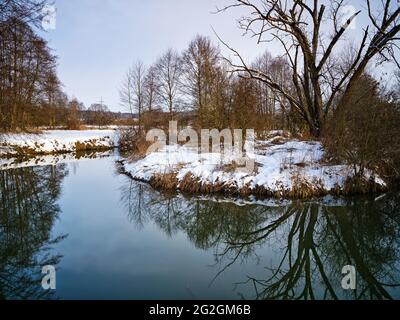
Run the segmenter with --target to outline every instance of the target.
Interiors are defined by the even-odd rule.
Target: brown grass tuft
[[[346,195],[369,194],[382,192],[387,191],[387,188],[378,184],[372,179],[367,179],[358,175],[355,176],[347,179],[344,186],[342,194]]]
[[[109,150],[110,148],[110,147],[102,145],[97,145],[97,140],[96,142],[95,138],[84,143],[79,141],[78,140],[75,144],[75,150],[76,152],[87,151],[102,151]]]
[[[178,185],[178,181],[176,172],[170,172],[172,173],[158,174],[157,174],[151,177],[150,181],[150,185],[155,188],[158,189],[170,190],[174,190],[176,189]]]
[[[320,180],[316,180],[310,183],[303,178],[300,174],[297,174],[292,177],[292,189],[284,192],[284,196],[288,198],[304,199],[308,199],[314,197],[319,197],[323,196],[327,194],[327,192],[324,188],[322,183]]]

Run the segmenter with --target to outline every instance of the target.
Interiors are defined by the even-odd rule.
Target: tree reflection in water
[[[54,297],[54,291],[43,290],[41,285],[42,275],[41,271],[43,265],[50,265],[57,266],[62,256],[52,254],[50,250],[52,245],[62,240],[64,237],[51,238],[51,231],[54,223],[58,216],[60,209],[56,203],[61,191],[61,182],[68,172],[64,164],[56,166],[30,167],[0,171],[0,299],[49,299]]]
[[[216,261],[220,267],[217,277],[231,266],[245,259],[257,259],[261,251],[266,248],[274,248],[275,254],[273,266],[266,266],[266,275],[263,280],[250,275],[238,282],[254,284],[254,296],[244,298],[267,299],[386,299],[399,298],[398,290],[400,286],[399,256],[400,224],[400,195],[388,195],[378,200],[364,199],[338,199],[328,202],[293,202],[287,205],[277,206],[253,205],[239,206],[232,203],[189,199],[179,196],[166,196],[152,190],[148,186],[131,181],[122,191],[124,203],[129,203],[128,214],[133,223],[142,224],[148,221],[153,221],[167,234],[171,236],[178,231],[183,231],[197,247],[206,250],[213,249]],[[357,288],[353,291],[345,291],[341,286],[342,268],[347,265],[354,265],[357,271]]]

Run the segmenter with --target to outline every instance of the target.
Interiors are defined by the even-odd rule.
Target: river
[[[377,299],[400,299],[400,194],[388,194],[381,197],[326,199],[307,201],[259,201],[251,203],[233,199],[190,197],[179,194],[164,194],[118,173],[115,155],[79,159],[55,165],[22,167],[0,171],[0,298],[9,299]],[[45,264],[56,267],[56,290],[42,289],[42,268]],[[355,290],[343,288],[344,266],[355,266]]]

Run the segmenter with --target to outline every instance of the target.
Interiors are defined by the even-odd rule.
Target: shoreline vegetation
[[[356,174],[352,166],[340,164],[327,163],[325,151],[321,143],[317,141],[305,141],[292,138],[280,131],[271,131],[265,135],[269,138],[262,140],[256,140],[253,154],[246,154],[255,161],[255,167],[252,173],[241,171],[234,156],[225,158],[225,162],[218,160],[223,158],[221,154],[212,153],[204,154],[199,154],[195,151],[184,146],[176,145],[170,145],[140,158],[135,154],[130,158],[118,161],[119,165],[119,172],[126,175],[135,180],[150,184],[155,189],[196,195],[221,195],[245,198],[253,196],[259,198],[306,199],[330,195],[339,196],[347,196],[361,194],[378,194],[389,190],[388,186],[379,176],[368,170],[364,171],[362,175]]]
[[[132,161],[124,161],[124,172],[136,179],[148,182],[155,188],[205,194],[223,193],[243,196],[254,195],[284,198],[306,198],[328,194],[344,195],[377,193],[400,186],[400,81],[399,58],[400,8],[394,1],[386,0],[374,5],[368,0],[364,8],[358,3],[354,14],[340,22],[345,5],[342,1],[317,1],[310,7],[302,1],[251,1],[234,0],[217,10],[218,14],[237,9],[240,17],[238,26],[249,38],[257,35],[259,48],[271,43],[250,60],[215,31],[213,37],[197,34],[183,49],[165,48],[153,61],[137,59],[126,71],[119,88],[119,102],[126,112],[113,112],[102,98],[87,105],[66,93],[57,73],[58,58],[43,35],[43,12],[49,2],[45,0],[9,0],[0,5],[0,160],[6,159],[13,163],[36,156],[110,150],[118,147]],[[252,130],[257,136],[255,149],[245,151],[248,158],[255,161],[252,173],[241,171],[242,151],[219,162],[222,153],[196,152],[174,142],[162,150],[140,158],[148,149],[147,134],[154,129],[165,132],[169,122],[177,122],[191,134],[198,136],[202,131],[214,128],[219,131]],[[117,130],[73,130],[110,125],[120,126]],[[66,128],[70,130],[45,130],[40,134],[28,133],[37,128]],[[357,19],[359,24],[359,33],[350,31]],[[288,134],[268,136],[272,129]],[[352,32],[354,39],[347,38]]]
[[[146,155],[142,153],[130,153],[128,157],[122,157],[117,162],[119,172],[135,180],[147,183],[155,189],[170,192],[178,192],[191,195],[216,196],[220,195],[245,199],[252,197],[263,199],[300,199],[321,198],[325,196],[349,196],[361,194],[377,194],[389,191],[389,185],[377,175],[368,170],[364,171],[362,176],[356,174],[352,166],[341,164],[333,164],[328,162],[322,143],[318,141],[304,140],[290,137],[290,133],[279,130],[266,132],[263,139],[255,140],[253,152],[246,155],[254,161],[255,168],[252,172],[241,171],[240,161],[234,155],[227,157],[214,153],[200,154],[194,150],[181,145],[167,145],[165,148]],[[4,134],[0,136],[0,169],[3,170],[21,166],[48,165],[71,161],[71,159],[92,157],[99,153],[103,155],[113,149],[119,148],[121,133],[117,128],[86,130],[46,130],[39,134],[26,133],[12,134]]]
[[[36,134],[30,133],[12,133],[0,135],[0,159],[22,159],[37,156],[56,155],[74,153],[78,153],[98,151],[105,151],[117,148],[118,142],[117,131],[112,129],[94,129],[92,130],[46,130],[41,133]]]

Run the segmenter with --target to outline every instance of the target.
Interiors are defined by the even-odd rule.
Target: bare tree
[[[74,97],[68,104],[68,111],[66,122],[67,127],[72,130],[76,130],[80,128],[81,120],[81,115],[85,108],[84,104]]]
[[[29,24],[12,16],[9,20],[0,23],[1,26],[7,25],[8,27],[1,27],[0,38],[0,125],[3,130],[14,130],[18,127],[24,129],[35,120],[37,120],[36,114],[38,110],[44,104],[52,108],[54,107],[54,97],[58,96],[61,89],[61,85],[56,73],[56,58],[51,52],[47,45],[46,41],[37,35]]]
[[[57,59],[52,52],[47,43],[37,32],[46,13],[44,9],[48,1],[42,0],[6,0],[0,2],[0,130],[7,131],[13,131],[19,128],[23,130],[36,126],[54,126],[68,123],[68,100],[62,89],[62,85],[56,73]]]
[[[109,108],[104,104],[102,103],[93,103],[88,109],[87,113],[89,120],[88,118],[88,123],[92,125],[96,125],[100,127],[103,126],[109,125],[112,121],[112,119]]]
[[[151,66],[148,70],[144,80],[144,93],[145,105],[146,111],[151,112],[158,108],[159,100],[159,84],[157,80],[157,71],[155,66]]]
[[[393,56],[392,52],[396,49],[400,25],[399,21],[400,9],[398,2],[389,0],[381,1],[372,5],[370,0],[365,0],[369,22],[363,30],[360,41],[354,51],[351,63],[346,66],[342,66],[338,72],[332,76],[340,42],[344,39],[344,34],[353,21],[362,11],[355,12],[345,23],[340,24],[343,17],[341,13],[345,3],[341,0],[326,2],[315,0],[311,4],[301,0],[237,0],[232,4],[227,6],[218,12],[237,7],[248,10],[248,15],[240,19],[239,25],[247,33],[256,38],[259,43],[272,41],[280,44],[291,67],[294,92],[289,92],[267,74],[248,65],[238,51],[230,47],[221,40],[236,56],[239,62],[231,62],[234,71],[241,72],[248,77],[259,80],[265,83],[273,90],[284,96],[307,123],[311,134],[316,137],[320,136],[323,124],[326,116],[336,101],[338,109],[345,106],[348,100],[348,93],[353,86],[360,78],[368,65],[374,58],[379,57],[383,61],[389,61]],[[325,32],[331,33],[330,37],[323,36]],[[342,93],[341,98],[337,101],[338,94]]]
[[[288,120],[292,110],[291,110],[289,101],[285,97],[285,96],[273,90],[264,82],[255,80],[253,84],[256,88],[258,101],[257,102],[257,115],[268,122],[260,127],[272,129],[276,122],[280,122],[280,128],[288,128],[293,124]],[[253,69],[259,70],[266,74],[288,92],[292,92],[293,88],[291,81],[291,74],[290,67],[286,59],[282,57],[274,57],[267,51],[258,58],[256,60],[252,66]]]
[[[120,103],[131,115],[133,119],[134,117],[134,93],[133,78],[132,73],[130,68],[129,70],[124,77],[120,90],[119,91],[120,99]]]
[[[159,92],[160,96],[165,103],[167,107],[170,114],[170,118],[173,119],[174,113],[178,108],[178,106],[181,101],[181,85],[180,81],[182,74],[181,58],[180,58],[178,53],[172,49],[168,49],[158,60],[156,64],[157,71],[159,84]]]
[[[219,49],[211,43],[210,39],[206,37],[198,35],[194,40],[190,42],[188,49],[183,53],[184,83],[184,88],[185,92],[190,98],[191,104],[197,112],[197,115],[200,126],[204,125],[205,119],[209,113],[214,86],[217,79],[217,75],[219,67],[220,53]]]
[[[0,29],[2,32],[13,27],[15,22],[18,21],[26,23],[37,27],[41,27],[40,23],[44,15],[43,9],[48,2],[47,0],[2,0],[0,3]]]
[[[146,68],[142,61],[137,61],[128,71],[123,82],[122,86],[120,90],[120,96],[121,104],[125,106],[133,116],[136,111],[138,115],[139,129],[141,129],[142,119],[142,114],[144,109],[145,99],[145,84]]]

